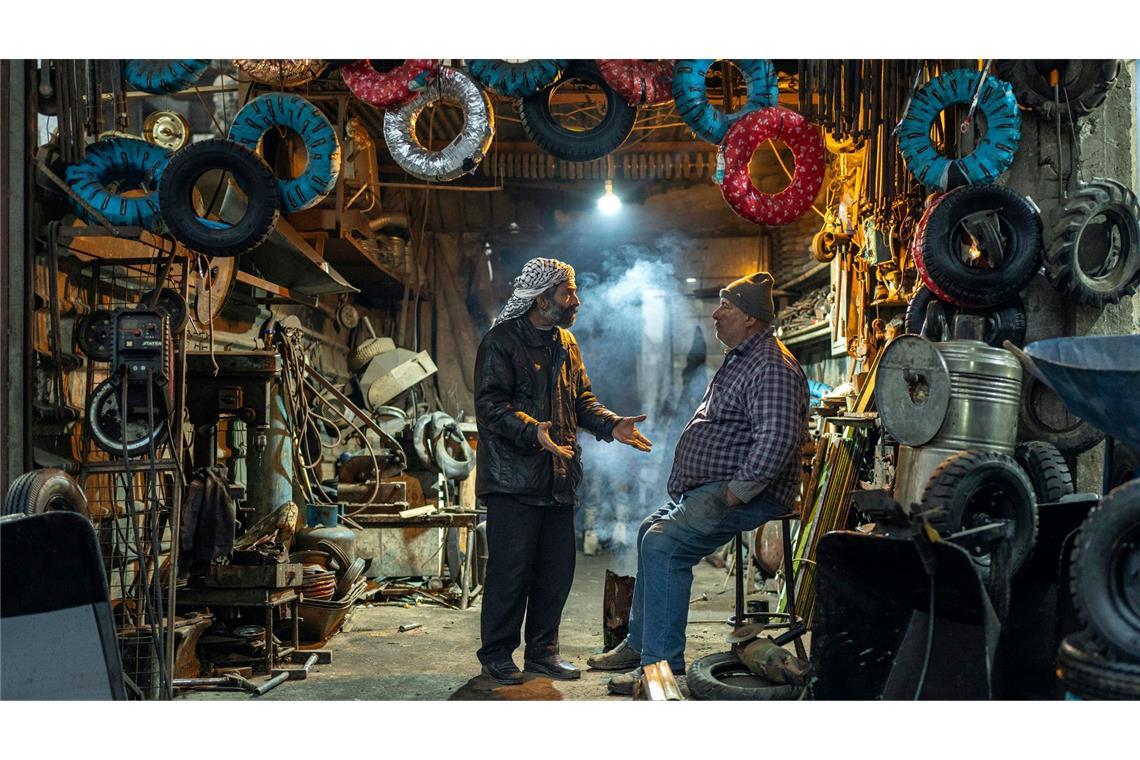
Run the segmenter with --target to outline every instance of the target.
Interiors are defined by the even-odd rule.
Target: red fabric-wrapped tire
[[[661,105],[669,102],[673,99],[672,88],[673,70],[675,61],[671,59],[665,60],[648,61],[637,59],[597,59],[596,63],[605,81],[632,106],[650,106]]]
[[[825,168],[825,147],[818,127],[796,112],[777,106],[758,110],[743,117],[728,131],[723,144],[725,169],[722,193],[727,203],[738,215],[757,224],[772,225],[788,224],[801,216],[810,208],[822,186]],[[782,142],[790,148],[794,157],[795,169],[791,184],[776,194],[761,193],[752,183],[749,173],[749,163],[753,154],[764,141],[772,139]]]
[[[355,97],[366,103],[381,108],[387,108],[400,105],[410,99],[424,84],[428,75],[438,67],[438,62],[433,59],[408,59],[393,70],[383,73],[376,71],[368,59],[362,59],[341,67],[341,76],[346,85]]]

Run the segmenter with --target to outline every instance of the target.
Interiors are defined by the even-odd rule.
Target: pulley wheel
[[[900,443],[909,446],[920,446],[930,441],[942,426],[949,405],[950,391],[950,376],[945,362],[934,343],[917,336],[901,335],[888,344],[878,365],[875,382],[876,403],[884,429]]]
[[[236,277],[236,259],[232,257],[216,257],[206,262],[206,273],[204,277],[195,271],[191,274],[190,291],[191,306],[195,320],[200,325],[205,326],[210,324],[222,310]]]
[[[114,347],[114,312],[106,309],[96,309],[82,318],[76,332],[76,341],[79,347],[88,358],[98,361],[108,362],[112,359]]]
[[[176,333],[182,329],[185,324],[188,313],[188,307],[185,299],[175,290],[171,288],[162,288],[159,292],[154,307],[166,313],[170,320],[170,328],[172,333]],[[140,307],[148,309],[156,291],[152,290],[141,296]]]
[[[154,426],[150,424],[151,414],[147,407],[147,389],[145,383],[129,383],[127,391],[127,408],[124,414],[122,407],[122,386],[108,379],[96,386],[88,400],[86,411],[86,423],[89,427],[92,439],[97,446],[112,455],[123,456],[125,441],[126,454],[133,457],[147,453],[152,443],[157,448],[165,432],[165,415],[160,407],[162,395],[157,388],[151,395],[156,407],[153,411]]]

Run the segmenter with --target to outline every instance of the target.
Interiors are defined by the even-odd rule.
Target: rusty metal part
[[[286,87],[298,86],[317,78],[328,65],[324,60],[316,59],[235,59],[231,62],[239,70],[247,74],[254,80],[264,84]]]
[[[810,664],[796,657],[775,643],[770,637],[756,638],[745,646],[736,648],[737,655],[753,674],[772,682],[782,684],[804,685],[811,672]]]
[[[196,321],[201,327],[210,324],[221,310],[236,280],[237,272],[235,257],[219,257],[203,261],[201,273],[193,268],[190,277],[190,307]]]
[[[911,447],[920,446],[932,440],[944,423],[949,405],[951,380],[946,361],[933,343],[917,336],[904,335],[898,337],[885,348],[876,373],[875,397],[883,426],[898,442]]]

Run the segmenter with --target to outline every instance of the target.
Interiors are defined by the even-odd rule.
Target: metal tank
[[[1004,349],[992,347],[978,340],[960,340],[932,343],[916,336],[902,336],[889,346],[881,361],[876,383],[877,404],[884,428],[900,442],[893,498],[906,508],[919,502],[932,472],[950,455],[963,450],[990,450],[1012,455],[1015,447],[1021,387],[1022,368],[1015,356]]]

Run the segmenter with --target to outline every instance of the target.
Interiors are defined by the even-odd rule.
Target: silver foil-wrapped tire
[[[490,146],[494,133],[494,116],[489,97],[469,76],[453,68],[441,68],[438,77],[414,98],[396,111],[386,111],[384,119],[384,134],[389,151],[397,164],[411,175],[427,181],[449,181],[474,171],[482,160]],[[446,147],[438,151],[430,151],[418,141],[415,134],[417,120],[427,107],[443,100],[460,106],[464,115],[464,125],[458,136]]]

